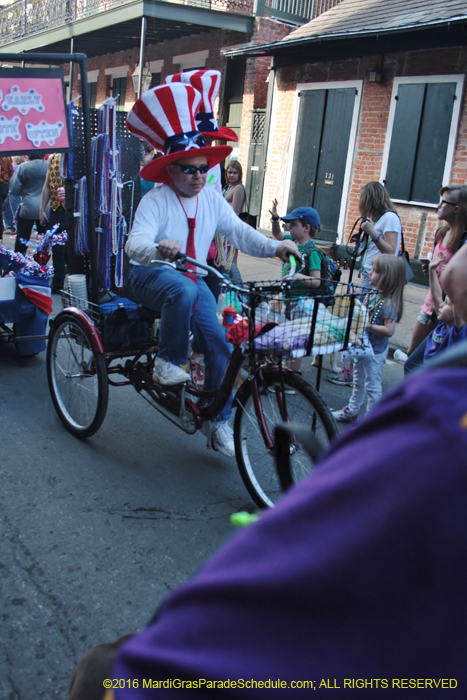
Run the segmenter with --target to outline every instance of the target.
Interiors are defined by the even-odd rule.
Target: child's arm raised
[[[274,237],[278,240],[283,240],[285,235],[284,231],[281,228],[280,222],[280,218],[277,211],[277,206],[278,202],[277,199],[273,199],[271,209],[269,210],[271,215],[272,233]]]
[[[444,254],[441,253],[433,259],[429,264],[429,278],[430,288],[434,305],[437,312],[443,300],[442,295],[442,289],[438,277],[437,273],[437,269],[439,265],[445,258]]]
[[[451,302],[451,306],[453,311],[454,321],[454,326],[455,324],[456,331],[460,331],[465,324],[463,319],[462,317],[456,309],[456,306],[452,303],[452,299]]]

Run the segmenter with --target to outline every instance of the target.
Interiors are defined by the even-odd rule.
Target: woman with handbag
[[[376,181],[371,181],[362,188],[359,203],[360,214],[367,219],[362,225],[362,230],[368,238],[368,245],[363,257],[360,275],[362,287],[371,288],[369,280],[373,260],[380,254],[387,254],[398,255],[401,244],[402,230],[400,219],[384,185]]]
[[[385,186],[377,181],[371,181],[362,187],[359,202],[359,209],[361,216],[365,218],[361,226],[367,240],[367,245],[363,256],[359,276],[362,296],[375,289],[370,283],[370,274],[373,268],[373,262],[380,254],[398,255],[402,240],[402,228],[400,219],[392,202]],[[352,386],[353,380],[352,370],[345,367],[339,372],[331,372],[326,378],[332,383],[338,385]]]
[[[445,223],[435,233],[434,245],[432,253],[432,260],[443,255],[443,260],[436,269],[436,273],[439,279],[445,266],[465,241],[467,229],[467,186],[451,185],[440,188],[440,201],[438,205],[437,219]],[[434,328],[436,315],[431,290],[427,294],[416,320],[407,354],[410,356],[417,347],[421,344]],[[429,258],[421,260],[424,274],[428,276]]]

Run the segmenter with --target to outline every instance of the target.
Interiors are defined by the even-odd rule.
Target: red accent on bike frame
[[[252,392],[256,416],[259,424],[264,442],[267,449],[274,449],[274,441],[269,432],[269,431],[264,414],[260,397],[258,382],[255,375],[253,382]],[[289,422],[284,399],[286,395],[276,392],[276,397],[283,422]],[[288,368],[283,368],[283,371],[287,374],[291,374],[294,372]],[[275,374],[277,371],[277,366],[271,369]],[[263,369],[264,374],[268,374],[268,368]]]
[[[105,354],[104,346],[101,335],[94,323],[84,311],[75,307],[68,307],[59,313],[54,319],[54,323],[65,316],[70,316],[81,319],[80,320],[89,332],[94,348],[94,350],[100,354]]]
[[[255,411],[256,416],[260,427],[262,436],[265,443],[265,445],[268,450],[272,450],[274,446],[273,440],[269,432],[264,414],[260,397],[258,384],[255,378],[252,381],[252,392]]]

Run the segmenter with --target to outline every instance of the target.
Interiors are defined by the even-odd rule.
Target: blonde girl
[[[337,422],[347,423],[355,421],[368,393],[367,411],[369,411],[382,396],[382,369],[387,357],[389,345],[389,339],[394,334],[396,323],[401,320],[403,311],[403,293],[405,282],[405,265],[402,258],[389,254],[381,254],[374,258],[369,276],[370,285],[378,290],[381,294],[369,294],[368,306],[370,313],[370,323],[367,329],[373,352],[373,356],[360,358],[354,362],[354,370],[352,394],[348,405],[341,409],[332,412],[334,417]]]

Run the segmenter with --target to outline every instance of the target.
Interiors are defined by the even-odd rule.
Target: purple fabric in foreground
[[[124,645],[114,669],[114,679],[139,678],[139,688],[115,690],[117,700],[160,698],[279,698],[310,697],[310,690],[274,689],[187,690],[143,689],[143,680],[186,679],[316,681],[329,680],[332,699],[393,697],[398,691],[402,698],[467,698],[467,370],[448,369],[419,375],[393,389],[371,413],[331,448],[321,466],[261,519],[231,539],[189,582],[170,595],[161,608],[155,622]],[[397,689],[392,687],[392,679],[456,679],[457,688]],[[344,686],[344,679],[387,679],[389,688],[352,690]]]
[[[459,330],[453,325],[447,328],[444,322],[438,322],[435,328],[430,334],[428,338],[423,361],[426,362],[439,353],[466,339],[467,339],[467,325],[463,325]]]

